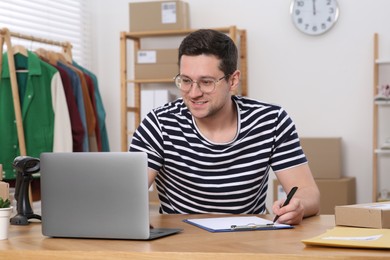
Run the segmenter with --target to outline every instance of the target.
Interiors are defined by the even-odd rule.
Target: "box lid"
[[[359,204],[340,206],[336,206],[335,213],[336,225],[353,226],[359,227],[376,228],[390,228],[390,202],[382,202],[378,203]]]

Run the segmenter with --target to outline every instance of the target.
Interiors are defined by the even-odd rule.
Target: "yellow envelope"
[[[306,245],[320,246],[337,247],[360,248],[385,249],[390,249],[390,229],[381,229],[363,228],[341,227],[337,226],[321,235],[312,238],[301,240]]]

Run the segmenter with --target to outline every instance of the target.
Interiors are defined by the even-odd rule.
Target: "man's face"
[[[195,82],[198,82],[203,79],[209,79],[217,81],[219,79],[225,76],[223,72],[219,68],[220,60],[212,55],[206,55],[190,56],[182,55],[180,63],[180,74],[194,81],[195,81],[188,92],[182,90],[181,92],[184,102],[194,117],[198,119],[211,118],[219,115],[223,116],[221,112],[224,107],[229,104],[231,95],[230,92],[231,85],[229,84],[229,80],[222,79],[216,83],[214,91],[207,93],[202,92],[198,85]]]

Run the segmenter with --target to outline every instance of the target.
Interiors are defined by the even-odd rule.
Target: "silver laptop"
[[[149,199],[147,165],[147,154],[140,152],[103,152],[97,153],[92,152],[88,153],[42,153],[40,157],[41,177],[41,197],[42,231],[43,235],[51,237],[91,238],[148,240],[178,233],[181,229],[150,229],[149,216]]]

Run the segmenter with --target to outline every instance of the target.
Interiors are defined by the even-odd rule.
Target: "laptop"
[[[150,240],[178,233],[182,229],[150,228],[149,215],[149,200],[147,164],[147,154],[142,152],[87,152],[85,153],[42,153],[40,157],[42,233],[46,236],[53,237],[86,238],[119,239]]]

